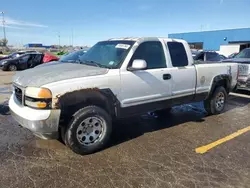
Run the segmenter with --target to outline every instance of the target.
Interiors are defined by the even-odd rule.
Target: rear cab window
[[[175,67],[181,67],[188,66],[188,59],[184,45],[180,42],[167,42],[167,44],[169,51],[172,63],[172,66]]]

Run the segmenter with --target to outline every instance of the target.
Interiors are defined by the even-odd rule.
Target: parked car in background
[[[38,52],[34,53],[26,53],[17,57],[9,59],[7,59],[0,61],[0,68],[5,71],[11,71],[22,70],[35,67],[36,66],[42,63],[43,55],[42,53],[37,53]]]
[[[232,53],[232,54],[228,56],[228,59],[234,58],[238,53],[236,52],[234,53]]]
[[[221,61],[227,59],[227,57],[221,54],[219,54],[219,55],[221,59]]]
[[[5,56],[1,56],[0,59],[0,61],[6,59],[12,59],[17,57],[23,54],[28,53],[33,53],[34,51],[34,53],[38,51],[31,50],[29,51],[18,51]]]
[[[202,51],[198,53],[194,58],[194,60],[204,62],[218,62],[223,60],[221,56],[221,55],[216,52],[212,51]]]
[[[240,63],[238,64],[239,68],[239,72],[238,79],[237,89],[245,90],[249,90],[250,92],[250,48],[245,48],[233,58],[224,60],[223,62],[225,62]]]
[[[62,56],[59,60],[61,62],[74,62],[81,59],[80,58],[80,57],[85,54],[86,51],[84,50],[77,50]]]
[[[54,61],[49,63],[44,63],[38,66],[37,67],[37,68],[41,67],[50,66],[63,63],[80,63],[80,59],[85,53],[85,51],[83,50],[80,50],[76,51],[70,52],[65,55],[62,56],[58,61]]]
[[[195,49],[191,49],[192,57],[195,57],[198,53],[199,55],[200,51]]]
[[[38,67],[34,69],[20,72],[15,75],[13,79],[14,91],[9,100],[9,108],[14,119],[24,127],[32,131],[38,136],[45,139],[56,138],[60,135],[65,144],[75,152],[81,154],[87,154],[95,152],[103,148],[110,138],[112,130],[112,124],[113,120],[145,113],[150,111],[163,112],[170,111],[172,106],[193,102],[203,101],[208,114],[218,114],[223,112],[228,94],[236,85],[238,68],[237,64],[230,63],[204,64],[194,65],[191,51],[187,42],[182,40],[165,38],[150,38],[128,38],[114,39],[98,42],[80,58],[79,63],[53,63],[49,66]]]
[[[58,57],[50,53],[46,52],[45,52],[43,56],[43,63],[47,63],[53,61],[57,61],[60,59]]]

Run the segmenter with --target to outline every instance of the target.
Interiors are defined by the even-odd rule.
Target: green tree
[[[0,46],[7,46],[8,40],[6,39],[1,39],[0,42]]]

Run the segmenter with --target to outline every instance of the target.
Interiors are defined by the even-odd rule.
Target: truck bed
[[[230,88],[233,89],[234,89],[237,83],[237,79],[238,65],[235,63],[219,63],[221,62],[207,63],[206,62],[199,64],[195,64],[195,65],[197,72],[197,82],[196,93],[200,93],[204,92],[209,91],[213,81],[214,81],[214,78],[218,75],[229,75],[231,80],[231,84]]]

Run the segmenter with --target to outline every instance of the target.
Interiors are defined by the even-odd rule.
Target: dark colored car
[[[64,63],[80,63],[80,58],[87,52],[84,50],[77,50],[79,51],[75,51],[65,54],[67,55],[63,55],[58,61],[56,61],[49,63],[44,63],[38,66],[39,67],[49,66],[52,65]]]
[[[6,59],[12,59],[17,57],[26,53],[36,53],[36,51],[32,50],[28,51],[21,51],[15,52],[3,57],[0,57],[0,61]]]
[[[223,60],[221,56],[221,55],[216,52],[210,51],[203,51],[199,53],[194,57],[194,60],[199,61],[205,61],[203,62],[209,61],[214,62],[218,62]]]
[[[200,51],[193,49],[191,49],[192,57],[194,58],[198,53],[199,55]]]
[[[222,60],[228,59],[227,58],[227,57],[223,55],[219,54],[219,55],[221,59]]]
[[[250,48],[246,48],[244,49],[233,58],[229,59],[228,59],[222,62],[233,62],[246,64],[250,64]]]
[[[236,52],[231,54],[227,57],[230,59],[233,58],[237,55],[239,54]]]
[[[238,67],[239,67],[238,79],[237,88],[238,89],[250,91],[250,48],[245,48],[233,58],[222,61],[225,62],[239,63]]]
[[[22,70],[35,67],[36,66],[42,63],[43,58],[43,54],[41,53],[26,53],[22,55],[21,55],[18,57],[11,59],[7,59],[0,61],[0,68],[5,71],[7,70],[11,71]]]
[[[9,55],[1,57],[0,56],[0,61],[6,59],[12,59],[16,57],[25,53],[26,52],[16,52],[14,53],[13,53]]]

